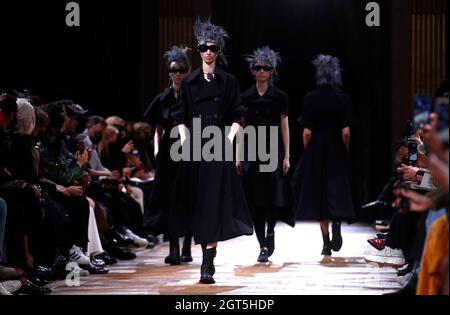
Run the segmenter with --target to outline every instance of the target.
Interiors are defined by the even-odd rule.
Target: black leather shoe
[[[205,284],[214,284],[215,282],[213,276],[215,272],[214,261],[216,254],[217,253],[216,248],[212,248],[208,249],[204,249],[203,252],[203,259],[201,269],[201,274],[200,283]]]
[[[103,260],[107,265],[112,265],[117,263],[117,262],[116,258],[113,257],[106,252],[102,252],[102,253],[95,255],[94,258],[97,259]]]
[[[92,264],[97,267],[105,268],[106,267],[106,263],[102,260],[94,258],[95,257],[90,257],[91,264]]]
[[[79,265],[79,267],[85,270],[89,271],[90,274],[104,274],[109,272],[109,270],[105,267],[103,267],[97,266],[91,263],[84,265]]]
[[[264,248],[262,249],[261,250],[259,256],[257,260],[257,262],[264,263],[268,262],[269,261],[268,259],[269,257],[268,250]]]
[[[47,268],[42,266],[37,265],[39,266],[24,268],[27,278],[31,278],[30,277],[41,279],[42,281],[49,280],[50,280],[52,273],[52,272],[51,268]]]
[[[45,287],[39,286],[38,286],[27,280],[25,284],[22,284],[22,286],[15,294],[35,295],[45,295],[51,293],[51,289]]]
[[[104,236],[107,240],[114,241],[120,246],[128,246],[134,244],[134,240],[132,238],[122,234],[120,232],[113,230],[109,230],[104,233]]]
[[[275,248],[275,242],[274,237],[275,239],[274,232],[271,234],[267,234],[267,239],[266,237],[268,253],[268,257],[271,257],[274,252]]]
[[[116,247],[112,247],[106,251],[108,252],[108,253],[116,258],[120,260],[132,260],[137,258],[136,254],[131,251],[126,249],[121,249],[120,247],[114,246]]]
[[[48,281],[40,278],[35,274],[28,274],[27,272],[26,277],[27,281],[28,280],[35,285],[40,287],[44,286],[48,284]]]
[[[333,222],[332,225],[332,232],[331,249],[336,252],[337,252],[341,249],[343,242],[341,234],[341,223],[339,222]]]

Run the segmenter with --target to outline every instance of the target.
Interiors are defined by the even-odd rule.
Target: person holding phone
[[[279,132],[276,136],[279,138],[277,151],[278,161],[277,169],[273,172],[262,172],[259,167],[265,162],[259,161],[249,161],[248,171],[245,175],[247,184],[247,199],[253,215],[256,234],[260,247],[258,262],[268,262],[268,258],[273,254],[275,247],[275,234],[274,229],[278,218],[294,228],[295,224],[294,216],[291,205],[291,198],[290,183],[288,173],[290,169],[289,136],[289,130],[288,115],[289,107],[287,94],[275,87],[273,78],[277,76],[277,67],[281,60],[279,54],[267,47],[261,47],[245,58],[257,83],[241,95],[243,103],[247,110],[245,125],[254,127],[257,133],[261,127],[266,127],[266,148],[269,147],[270,127],[276,126]]]
[[[338,252],[343,244],[341,233],[341,220],[353,221],[355,217],[352,199],[350,172],[350,160],[349,156],[350,140],[351,99],[339,86],[342,84],[340,63],[338,58],[328,55],[319,55],[313,62],[316,68],[316,79],[318,88],[305,96],[303,106],[303,117],[299,120],[304,127],[303,140],[305,150],[295,172],[293,180],[293,187],[295,203],[295,209],[298,219],[319,220],[323,239],[323,246],[322,255],[328,256],[332,254],[331,250]],[[329,225],[332,220],[332,239],[330,242]]]

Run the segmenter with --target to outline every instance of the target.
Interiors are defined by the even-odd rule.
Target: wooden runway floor
[[[275,252],[268,264],[260,264],[256,262],[259,252],[256,236],[238,238],[219,244],[217,257],[215,261],[216,269],[216,285],[203,285],[198,283],[201,263],[201,246],[193,246],[193,263],[176,266],[164,265],[164,258],[168,253],[168,243],[163,243],[155,248],[136,251],[138,258],[131,261],[123,261],[110,267],[110,273],[103,275],[93,275],[81,278],[80,287],[67,287],[64,281],[50,283],[54,295],[145,295],[149,294],[178,295],[306,295],[314,294],[337,295],[377,295],[398,290],[405,279],[398,277],[395,268],[366,262],[363,257],[373,250],[366,240],[375,236],[376,230],[366,225],[342,225],[344,244],[340,252],[327,259],[321,256],[322,240],[318,223],[305,223],[301,222],[293,229],[283,224],[278,224],[275,231],[276,247]]]

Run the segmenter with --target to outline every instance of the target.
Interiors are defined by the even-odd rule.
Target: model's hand
[[[283,175],[285,175],[289,172],[291,165],[290,167],[290,162],[289,158],[284,158],[283,163]]]

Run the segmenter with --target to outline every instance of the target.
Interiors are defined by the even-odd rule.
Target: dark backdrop
[[[247,67],[242,60],[242,55],[259,46],[268,45],[281,53],[283,64],[281,69],[279,86],[289,94],[291,103],[290,117],[292,138],[292,164],[294,168],[302,151],[301,127],[296,121],[302,110],[302,97],[315,87],[314,70],[310,62],[319,53],[333,54],[342,60],[344,89],[350,94],[353,102],[352,149],[355,182],[354,187],[356,204],[375,198],[389,175],[391,158],[390,101],[390,16],[388,0],[377,0],[382,9],[381,27],[370,28],[365,25],[365,4],[370,1],[339,0],[212,0],[212,20],[224,26],[232,36],[226,48],[231,70],[240,79],[242,90],[248,88],[253,82]],[[0,2],[1,65],[0,76],[0,88],[25,87],[49,99],[72,98],[95,113],[107,116],[117,114],[129,119],[138,119],[151,98],[158,92],[157,65],[161,56],[156,56],[158,49],[158,1],[78,1],[81,7],[81,28],[68,28],[65,24],[65,4],[69,1],[21,1]],[[368,218],[366,214],[360,212],[360,218]]]
[[[0,87],[26,88],[51,100],[62,98],[71,98],[96,113],[106,115],[117,114],[131,119],[138,117],[141,111],[140,104],[141,79],[140,56],[142,50],[140,43],[140,5],[142,1],[110,1],[100,0],[91,1],[85,0],[77,1],[81,8],[81,27],[68,28],[65,23],[65,4],[71,1],[18,1],[0,1],[1,66],[0,75]],[[151,21],[157,20],[156,11],[150,7],[146,17]],[[147,35],[156,36],[157,28],[152,35],[151,31]]]

